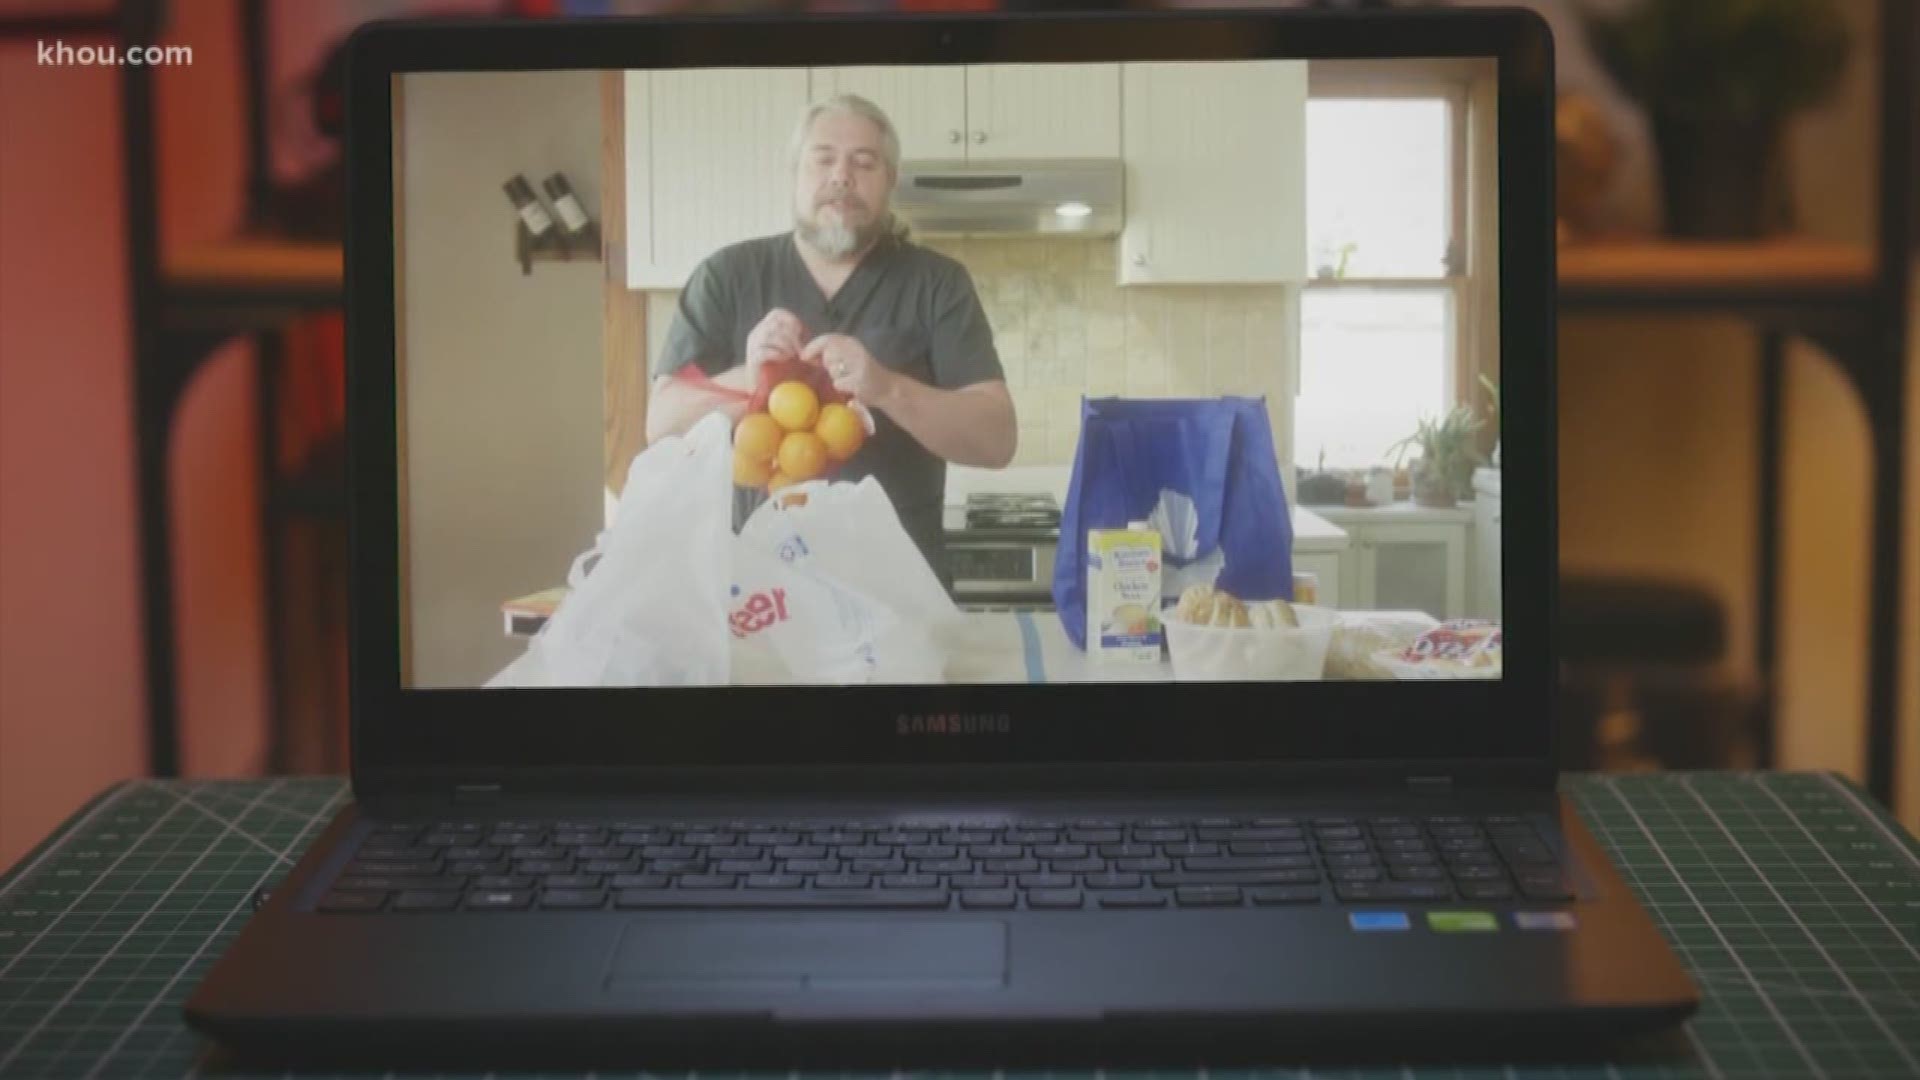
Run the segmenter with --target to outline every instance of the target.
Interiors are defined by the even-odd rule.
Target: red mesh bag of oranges
[[[831,476],[862,447],[874,429],[874,420],[865,406],[835,388],[822,367],[797,360],[775,360],[761,365],[755,390],[746,397],[747,409],[734,428],[733,474],[736,485],[775,492],[789,485]],[[739,397],[740,393],[716,385],[696,367],[690,364],[676,376],[724,395]]]

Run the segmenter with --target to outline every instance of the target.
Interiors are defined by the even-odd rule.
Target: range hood
[[[1080,160],[903,161],[893,196],[894,210],[909,223],[917,236],[1035,236],[1099,238],[1117,236],[1122,222],[1122,163],[1116,159]]]

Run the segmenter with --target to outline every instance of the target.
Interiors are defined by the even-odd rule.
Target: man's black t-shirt
[[[901,238],[885,237],[866,253],[832,300],[826,299],[802,259],[792,232],[734,243],[709,256],[693,272],[682,291],[664,346],[652,365],[654,376],[670,376],[690,363],[712,376],[743,363],[748,335],[772,308],[785,308],[799,319],[808,338],[835,331],[857,338],[881,364],[925,384],[946,389],[1004,378],[989,326],[968,272],[956,260]],[[851,481],[871,474],[881,483],[907,530],[943,581],[947,580],[941,522],[946,464],[876,409],[876,433],[836,476]],[[736,491],[736,527],[765,496],[760,492]]]

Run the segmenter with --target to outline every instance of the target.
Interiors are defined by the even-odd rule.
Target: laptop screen
[[[1372,59],[408,73],[393,83],[402,685],[409,688],[1323,681],[1497,679],[1502,675],[1496,74],[1494,60]]]

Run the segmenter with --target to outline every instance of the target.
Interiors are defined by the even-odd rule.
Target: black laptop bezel
[[[1551,36],[1542,20],[1523,9],[1353,14],[1273,11],[931,16],[428,22],[373,24],[356,33],[348,55],[349,231],[346,240],[350,590],[350,708],[354,784],[361,795],[432,776],[602,776],[667,769],[702,775],[794,776],[796,767],[1011,765],[1139,769],[1217,764],[1320,767],[1349,776],[1481,768],[1551,778],[1556,537]],[[505,690],[402,688],[392,113],[392,75],[416,71],[499,71],[853,64],[1392,57],[1491,57],[1498,62],[1502,381],[1504,680],[1479,682]],[[969,735],[903,734],[902,716],[993,717]]]

